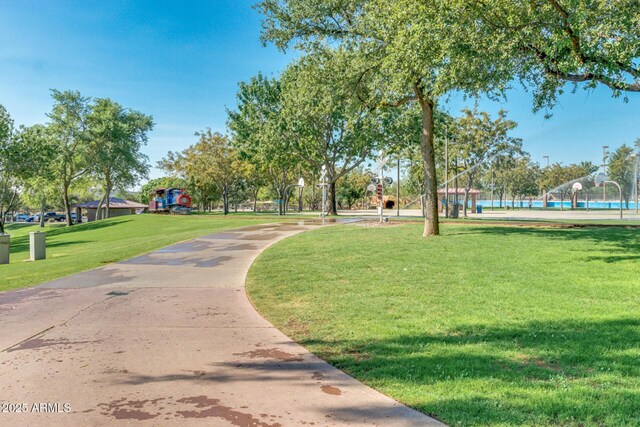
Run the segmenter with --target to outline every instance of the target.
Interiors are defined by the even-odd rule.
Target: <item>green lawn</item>
[[[571,229],[445,224],[442,238],[421,239],[421,224],[405,224],[397,227],[367,228],[352,225],[323,228],[289,238],[265,251],[251,268],[247,289],[256,308],[278,327],[324,359],[384,393],[452,425],[478,426],[515,425],[538,426],[640,426],[640,235],[639,230],[590,228]]]
[[[238,216],[171,216],[170,215],[135,215],[67,227],[58,225],[47,226],[47,260],[32,262],[28,261],[29,255],[29,232],[39,230],[38,225],[17,224],[9,225],[7,231],[11,236],[11,263],[7,265],[0,265],[0,291],[25,287],[128,258],[166,246],[170,244],[217,231],[261,223],[273,222],[276,217],[270,216],[262,216],[258,217],[246,215]]]

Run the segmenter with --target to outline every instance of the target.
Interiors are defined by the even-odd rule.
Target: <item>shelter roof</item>
[[[113,197],[109,199],[109,209],[138,209],[145,208],[148,206],[132,201],[126,200],[119,198]],[[82,203],[74,205],[76,207],[88,209],[97,209],[98,205],[101,202],[98,200]],[[105,206],[106,202],[102,204]]]

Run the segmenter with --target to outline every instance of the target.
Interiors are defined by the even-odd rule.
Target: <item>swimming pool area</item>
[[[588,209],[607,209],[620,210],[620,201],[609,201],[605,202],[599,201],[588,201]],[[549,201],[546,207],[551,209],[555,208],[560,209],[562,204],[562,209],[571,209],[571,201],[567,200],[562,203],[559,201]],[[529,206],[529,201],[525,200],[521,202],[517,201],[513,204],[510,199],[508,202],[503,201],[502,206],[514,207],[518,209],[527,209]],[[477,205],[486,209],[491,207],[491,200],[478,200]],[[531,208],[542,208],[544,203],[540,200],[535,200],[531,202]],[[623,209],[636,209],[635,201],[630,201],[627,208],[627,204],[623,202]],[[577,206],[578,209],[587,209],[587,201],[578,201]],[[500,206],[498,201],[494,200],[493,203],[494,209]],[[471,207],[470,201],[467,207]]]

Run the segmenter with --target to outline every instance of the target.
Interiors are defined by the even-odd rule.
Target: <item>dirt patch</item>
[[[139,421],[153,419],[159,416],[159,413],[153,413],[142,410],[146,405],[154,405],[165,399],[161,398],[150,400],[127,400],[125,397],[108,403],[102,403],[98,404],[98,407],[102,408],[102,415],[110,415],[114,418],[120,420],[132,419]]]
[[[183,398],[176,401],[185,404],[194,405],[196,409],[187,411],[177,411],[177,413],[184,418],[206,418],[210,417],[221,418],[238,427],[281,427],[281,423],[268,424],[250,414],[238,411],[226,406],[220,404],[219,399],[212,399],[205,396],[194,396],[196,397]]]
[[[517,354],[516,359],[520,365],[525,366],[535,365],[540,368],[551,370],[555,372],[559,372],[562,370],[558,362],[546,362],[539,358],[530,356],[523,354]]]
[[[386,222],[380,223],[379,220],[367,220],[365,221],[361,221],[355,222],[351,225],[359,226],[357,227],[371,228],[386,227],[384,228],[391,227],[396,227],[404,224],[407,221],[401,222]]]
[[[325,393],[331,395],[336,395],[338,396],[342,394],[341,390],[339,388],[327,385],[325,385],[321,387],[321,390]]]
[[[288,320],[286,325],[288,330],[294,331],[295,334],[303,335],[305,336],[309,334],[309,325],[298,320],[294,318],[290,318],[292,319]]]
[[[252,359],[259,358],[269,359],[273,359],[286,362],[302,362],[304,358],[302,358],[297,355],[291,354],[278,349],[259,349],[243,353],[233,353],[237,356],[248,357]]]

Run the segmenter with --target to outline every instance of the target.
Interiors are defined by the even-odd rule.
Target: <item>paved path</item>
[[[136,258],[58,280],[31,289],[0,294],[0,400],[7,411],[20,409],[5,403],[26,404],[27,413],[0,413],[0,425],[100,425],[123,424],[263,427],[294,426],[421,426],[441,424],[374,391],[317,358],[289,339],[254,311],[245,294],[244,283],[247,270],[260,251],[280,239],[313,227],[297,223],[249,227],[203,237],[168,247]]]

